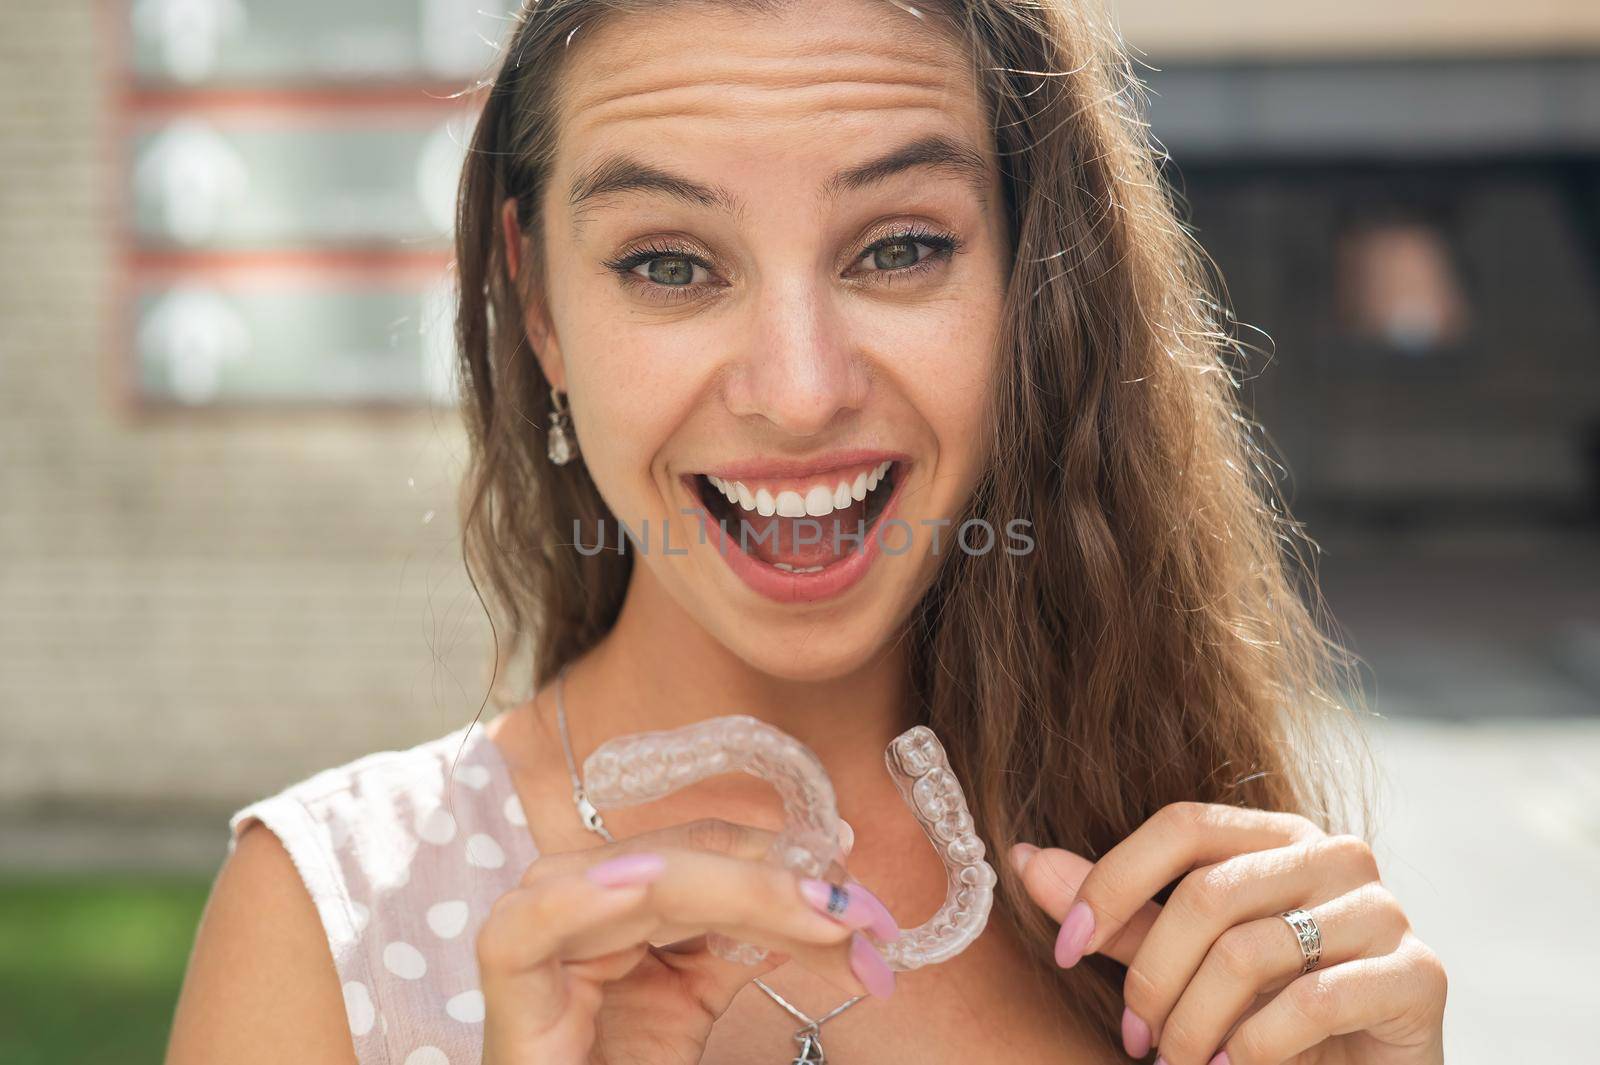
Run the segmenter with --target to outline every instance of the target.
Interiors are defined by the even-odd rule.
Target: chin
[[[828,621],[798,622],[784,625],[754,626],[732,618],[732,633],[725,635],[724,642],[728,649],[752,668],[777,679],[796,682],[824,682],[840,679],[857,673],[881,655],[897,634],[888,626],[886,617],[882,624],[857,624],[841,626]]]

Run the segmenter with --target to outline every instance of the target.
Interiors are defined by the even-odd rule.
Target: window
[[[453,335],[450,257],[455,189],[477,104],[463,91],[490,67],[514,0],[339,0],[127,0],[118,135],[121,156],[122,320],[129,391],[144,405],[223,405],[337,403],[423,404],[453,402]]]

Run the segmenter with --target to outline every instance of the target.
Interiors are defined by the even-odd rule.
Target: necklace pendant
[[[583,823],[590,831],[599,832],[602,824],[599,812],[581,788],[574,791],[574,800]]]
[[[797,1054],[791,1065],[826,1065],[826,1058],[820,1040],[820,1033],[814,1030],[807,1030],[796,1034],[794,1038],[800,1046]]]

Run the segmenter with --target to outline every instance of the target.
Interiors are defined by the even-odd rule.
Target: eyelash
[[[910,224],[894,231],[864,248],[854,261],[858,262],[864,257],[885,247],[903,243],[922,244],[932,249],[931,253],[910,266],[869,271],[884,275],[883,284],[890,284],[894,277],[918,276],[948,260],[963,247],[965,242],[953,234]],[[605,262],[606,267],[616,272],[624,283],[636,289],[661,290],[660,296],[650,293],[650,298],[671,302],[694,297],[702,285],[666,285],[653,282],[634,273],[635,267],[659,258],[681,259],[710,271],[714,268],[702,258],[684,249],[652,243],[622,256]]]

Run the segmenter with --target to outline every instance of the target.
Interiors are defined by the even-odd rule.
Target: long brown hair
[[[1094,860],[1170,801],[1193,800],[1301,812],[1329,831],[1370,832],[1367,775],[1341,754],[1370,755],[1356,721],[1363,703],[1353,661],[1336,643],[1316,586],[1315,545],[1287,514],[1259,428],[1243,414],[1237,393],[1247,362],[1213,265],[1185,227],[1143,119],[1144,89],[1103,13],[1076,0],[917,0],[918,13],[962,42],[993,124],[1013,252],[1001,334],[990,465],[962,515],[1000,529],[1017,516],[1031,520],[1034,551],[948,552],[906,631],[921,718],[943,738],[995,859],[1016,839],[1067,848]],[[631,574],[632,554],[572,550],[569,529],[616,526],[581,462],[558,467],[545,458],[549,385],[528,348],[521,305],[541,292],[539,206],[554,150],[563,52],[572,35],[618,13],[655,8],[674,0],[552,0],[522,11],[488,91],[460,188],[458,243],[460,372],[471,452],[461,500],[467,569],[486,578],[498,671],[524,647],[535,678],[545,678],[598,641],[615,621]],[[1090,1030],[1116,1048],[1123,969],[1100,954],[1062,974],[1049,961],[1056,927],[1027,897],[1007,862],[992,861],[1001,877],[995,916],[1008,921]],[[498,205],[514,195],[526,241],[526,283],[510,281],[501,244]],[[782,8],[787,0],[710,0],[757,10]]]

